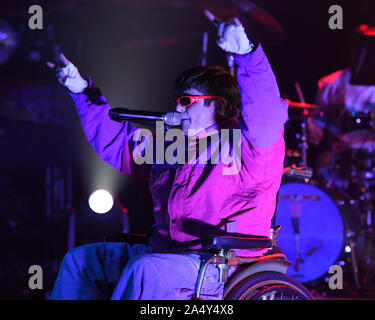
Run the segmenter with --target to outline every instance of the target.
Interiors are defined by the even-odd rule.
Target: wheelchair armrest
[[[138,243],[143,244],[147,244],[148,242],[147,235],[145,234],[128,233],[124,233],[118,232],[120,233],[106,233],[105,236],[105,242],[126,242],[130,244],[136,244]]]
[[[202,247],[206,249],[257,249],[272,248],[272,242],[268,237],[250,236],[206,236],[201,239],[202,243]]]

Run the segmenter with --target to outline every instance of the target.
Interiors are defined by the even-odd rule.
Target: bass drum
[[[313,182],[308,183],[298,182],[289,182],[281,185],[279,192],[279,199],[276,212],[277,224],[282,227],[277,236],[277,245],[287,257],[291,265],[286,273],[304,284],[319,279],[328,274],[329,268],[337,263],[343,255],[345,246],[349,244],[349,237],[357,241],[356,252],[360,251],[361,215],[355,205],[350,204],[349,197],[333,186],[327,187],[319,186]]]

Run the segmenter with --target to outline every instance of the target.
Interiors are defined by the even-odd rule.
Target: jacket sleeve
[[[110,118],[108,113],[111,108],[98,88],[93,85],[91,79],[89,79],[89,85],[84,92],[76,94],[71,92],[81,123],[82,127],[88,141],[102,160],[106,162],[121,173],[137,176],[141,178],[148,178],[151,168],[151,164],[147,163],[141,164],[137,164],[135,159],[143,157],[148,143],[152,143],[152,133],[150,138],[145,134],[141,140],[140,129],[133,126],[128,122],[121,123],[114,121]],[[143,134],[148,131],[142,131]]]
[[[241,95],[242,104],[241,108],[242,124],[243,133],[253,146],[260,148],[266,148],[278,140],[284,129],[284,124],[288,117],[288,104],[281,98],[276,79],[268,60],[260,44],[257,48],[249,54],[243,55],[235,55],[234,58],[237,65],[237,79]]]

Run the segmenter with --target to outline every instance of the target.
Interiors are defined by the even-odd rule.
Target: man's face
[[[191,105],[187,107],[184,107],[177,103],[176,109],[182,116],[182,120],[181,127],[183,131],[186,136],[193,136],[208,127],[215,123],[215,109],[214,102],[211,102],[209,106],[204,105],[204,100],[200,100],[195,102]],[[182,94],[185,95],[200,96],[205,95],[199,91],[195,89],[188,89]]]

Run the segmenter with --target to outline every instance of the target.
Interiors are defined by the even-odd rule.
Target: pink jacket
[[[200,246],[197,240],[201,235],[221,232],[252,235],[269,236],[271,220],[275,209],[276,197],[281,181],[285,147],[283,136],[284,124],[287,118],[287,103],[281,98],[275,77],[260,44],[251,54],[234,56],[238,66],[237,77],[241,93],[242,104],[241,111],[243,121],[232,120],[226,127],[232,129],[237,128],[241,129],[240,164],[238,173],[226,175],[222,172],[228,164],[203,165],[187,164],[166,165],[148,164],[138,165],[134,162],[133,153],[139,142],[132,140],[137,128],[126,122],[122,124],[111,120],[108,116],[109,106],[99,90],[92,85],[83,93],[72,95],[76,105],[83,128],[88,140],[101,158],[122,173],[129,174],[148,179],[154,207],[155,224],[151,231],[150,244],[157,252],[174,252],[189,249],[198,249]],[[260,255],[249,250],[239,250],[238,254],[245,256]]]

